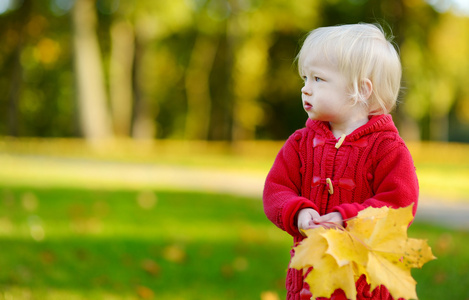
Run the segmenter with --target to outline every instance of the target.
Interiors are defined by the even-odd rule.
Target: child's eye
[[[303,81],[306,82],[307,80],[307,76],[302,76]]]
[[[323,81],[323,79],[319,77],[315,76],[314,79],[317,83],[318,82]]]

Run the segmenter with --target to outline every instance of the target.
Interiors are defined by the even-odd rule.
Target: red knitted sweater
[[[418,183],[412,158],[407,148],[399,135],[390,115],[378,115],[370,118],[369,122],[348,135],[340,146],[336,148],[337,141],[327,123],[308,119],[305,128],[298,130],[290,136],[278,154],[265,182],[263,200],[266,216],[278,227],[293,236],[295,245],[303,239],[297,228],[297,213],[304,208],[313,208],[322,215],[335,211],[340,212],[344,220],[356,216],[358,212],[369,206],[375,207],[388,206],[396,208],[408,206],[414,202],[414,216],[417,207],[418,195]],[[303,276],[301,271],[289,268],[287,276],[287,300],[300,300],[300,292],[303,288]],[[357,281],[357,299],[392,299],[385,288],[377,289],[371,293],[364,277]],[[338,294],[332,299],[346,299]],[[329,193],[332,184],[333,193]]]

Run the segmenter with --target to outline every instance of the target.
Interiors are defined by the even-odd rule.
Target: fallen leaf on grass
[[[261,293],[261,300],[280,300],[280,298],[277,293],[270,291],[266,291]]]
[[[0,235],[7,234],[7,235],[12,233],[11,232],[14,230],[14,226],[15,227],[13,223],[10,219],[9,217],[1,217],[0,220]]]
[[[153,260],[149,259],[146,259],[142,261],[141,266],[144,271],[151,275],[156,276],[159,274],[160,270],[160,266]]]
[[[442,254],[448,254],[449,250],[450,252],[453,246],[453,238],[451,234],[447,233],[444,233],[440,235],[436,242],[436,249],[437,253]]]
[[[136,292],[139,297],[143,299],[154,299],[155,295],[153,291],[149,288],[145,286],[137,286],[136,288]]]
[[[137,196],[136,200],[138,204],[141,208],[145,210],[149,210],[153,209],[157,202],[157,197],[154,192],[146,190],[145,191],[141,191]]]
[[[53,252],[46,250],[40,253],[41,260],[43,263],[44,264],[50,265],[54,263],[56,259],[56,255]]]
[[[166,247],[163,251],[163,257],[168,261],[176,263],[181,263],[185,261],[187,255],[186,254],[185,250],[180,246],[175,244],[176,245],[171,245]]]
[[[244,257],[237,257],[232,263],[234,270],[241,272],[248,270],[249,264],[248,260]]]
[[[21,201],[23,208],[27,211],[31,212],[35,211],[38,207],[39,203],[38,199],[34,193],[30,192],[25,192],[21,197]]]

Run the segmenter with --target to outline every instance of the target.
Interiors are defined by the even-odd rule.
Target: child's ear
[[[370,79],[366,78],[361,80],[360,91],[361,97],[362,99],[367,100],[371,97],[373,90],[373,85]]]

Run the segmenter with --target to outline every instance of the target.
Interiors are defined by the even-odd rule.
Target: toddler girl
[[[292,236],[295,245],[304,238],[302,230],[317,227],[326,222],[346,226],[348,220],[367,207],[377,207],[388,206],[394,208],[405,207],[413,203],[414,216],[418,199],[418,183],[412,158],[397,130],[389,113],[395,105],[400,88],[401,66],[398,53],[379,27],[369,24],[356,24],[319,28],[312,31],[305,40],[298,56],[299,72],[305,82],[301,90],[303,107],[308,116],[305,128],[298,130],[290,136],[278,154],[265,182],[263,199],[265,214],[277,226]],[[286,284],[288,300],[309,299],[312,295],[303,281],[305,274],[300,270],[288,269]],[[357,280],[357,299],[392,299],[387,289],[382,285],[371,292],[364,275]],[[342,290],[336,290],[330,299],[347,299]]]

